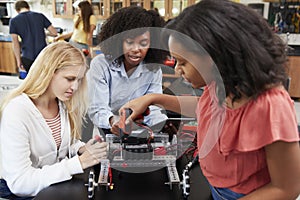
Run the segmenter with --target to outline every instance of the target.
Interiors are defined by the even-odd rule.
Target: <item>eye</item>
[[[186,62],[185,60],[184,62],[184,60],[173,57],[173,58],[175,61],[175,66],[181,66],[181,67],[185,66]]]
[[[125,40],[126,43],[130,45],[134,43],[134,41],[132,40],[126,39],[128,40]]]
[[[75,80],[77,78],[73,77],[66,77],[66,79],[70,82]]]
[[[147,41],[143,41],[139,44],[143,47],[144,47],[148,46],[149,42],[146,40]]]
[[[184,67],[186,63],[187,62],[177,62],[177,65]]]

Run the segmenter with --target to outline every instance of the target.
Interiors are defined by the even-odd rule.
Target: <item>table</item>
[[[5,96],[9,91],[19,86],[22,81],[21,79],[20,79],[16,76],[10,76],[4,75],[0,75],[0,101],[1,99],[1,98]]]
[[[167,182],[167,174],[165,168],[156,171],[145,173],[127,173],[113,170],[113,176],[114,190],[106,190],[106,187],[95,188],[95,193],[93,199],[106,200],[180,200],[184,199],[179,188],[174,184],[172,191],[170,187],[164,183]],[[53,185],[41,191],[35,198],[35,200],[70,200],[68,199],[77,200],[81,200],[88,199],[87,194],[87,187],[83,185],[87,182],[89,170],[86,170],[84,174],[74,176],[72,180]],[[211,200],[210,191],[206,181],[201,172],[199,165],[198,164],[192,168],[190,172],[191,180],[191,194],[187,200]],[[181,158],[177,163],[179,170],[186,164]],[[180,175],[181,171],[178,171]]]

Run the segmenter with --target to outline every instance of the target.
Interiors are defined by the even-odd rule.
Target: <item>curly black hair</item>
[[[159,31],[153,31],[151,27],[164,27],[165,23],[164,19],[156,12],[153,10],[147,10],[141,7],[135,6],[131,6],[129,7],[125,7],[120,9],[113,14],[104,22],[98,35],[98,39],[100,48],[102,52],[113,60],[117,60],[119,63],[123,61],[123,40],[127,38],[133,38],[144,33],[149,30],[150,34],[150,38],[151,44],[146,56],[144,60],[146,64],[147,63],[162,63],[165,59],[168,53],[160,48],[161,44]]]
[[[283,84],[284,85],[287,79],[286,60],[286,46],[280,37],[273,32],[266,20],[252,9],[242,4],[232,2],[228,0],[202,0],[202,1],[185,9],[179,16],[168,23],[166,27],[167,28],[183,34],[191,38],[204,48],[213,60],[216,65],[221,77],[216,77],[217,85],[223,88],[223,82],[225,87],[225,94],[218,93],[219,102],[222,102],[227,95],[231,94],[234,96],[233,100],[239,99],[244,95],[255,98],[271,86]],[[191,50],[191,45],[183,40],[182,45]]]

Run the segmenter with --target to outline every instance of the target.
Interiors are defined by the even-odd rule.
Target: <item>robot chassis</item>
[[[110,168],[114,168],[119,170],[138,169],[150,168],[154,169],[165,168],[168,176],[168,180],[165,184],[169,185],[171,191],[174,185],[178,185],[181,187],[183,196],[186,200],[190,193],[190,181],[189,172],[192,167],[197,161],[197,157],[187,164],[183,170],[182,175],[182,182],[180,180],[176,166],[176,159],[179,153],[181,152],[184,145],[180,140],[178,140],[176,135],[169,136],[169,134],[160,132],[150,134],[148,129],[142,129],[132,130],[132,125],[126,127],[124,119],[124,127],[120,126],[120,137],[113,134],[106,134],[106,141],[108,144],[108,158],[101,161],[99,177],[97,182],[95,182],[95,175],[93,170],[90,171],[88,181],[88,197],[89,199],[93,197],[95,187],[102,186],[106,188],[106,190],[113,189],[113,184],[110,180]],[[126,119],[130,114],[131,113],[126,113]]]

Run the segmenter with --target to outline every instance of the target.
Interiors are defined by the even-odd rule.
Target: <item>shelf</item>
[[[284,0],[286,1],[278,0],[263,0],[263,2],[276,3],[290,2],[295,2],[296,3],[300,1],[298,0]]]

